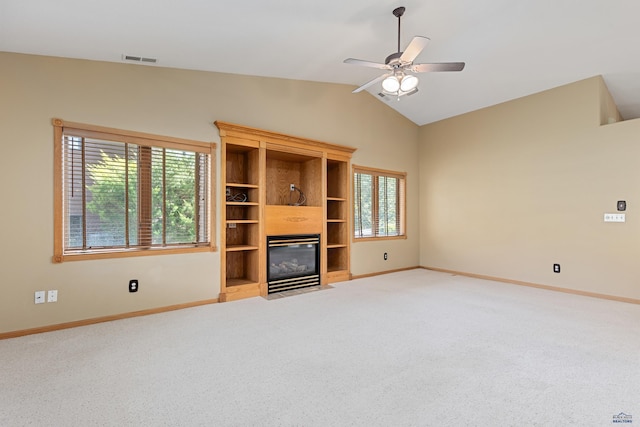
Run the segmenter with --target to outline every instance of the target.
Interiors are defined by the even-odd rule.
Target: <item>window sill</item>
[[[114,250],[95,251],[91,252],[75,253],[54,256],[52,260],[54,264],[71,261],[123,258],[145,256],[180,254],[190,253],[209,252],[217,251],[217,247],[213,246],[189,247],[152,248],[146,249]]]

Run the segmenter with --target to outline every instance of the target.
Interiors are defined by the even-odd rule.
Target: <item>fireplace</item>
[[[267,237],[267,281],[269,294],[284,291],[320,285],[320,235],[315,233],[310,235],[283,235]]]

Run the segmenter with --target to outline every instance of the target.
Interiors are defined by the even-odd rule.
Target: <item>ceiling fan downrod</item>
[[[401,27],[401,18],[406,10],[405,7],[399,7],[395,9],[394,9],[392,13],[398,18],[398,37],[397,52],[400,53],[400,47]]]

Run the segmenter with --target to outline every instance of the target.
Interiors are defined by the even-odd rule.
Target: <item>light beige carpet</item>
[[[419,270],[415,270],[336,284],[331,289],[272,300],[256,298],[0,341],[0,426],[526,426],[608,426],[621,412],[640,424],[640,306]]]

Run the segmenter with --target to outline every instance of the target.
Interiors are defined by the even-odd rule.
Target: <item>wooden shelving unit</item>
[[[222,222],[226,230],[221,235],[221,287],[220,302],[267,294],[266,277],[266,240],[268,235],[303,234],[321,234],[321,283],[326,284],[350,279],[350,157],[356,149],[223,122],[215,122],[220,131],[222,146],[222,169],[224,202],[222,206]],[[292,184],[304,193],[305,200],[303,206],[296,206],[300,193],[289,189]]]
[[[290,192],[290,184],[293,184],[303,192],[306,198],[305,206],[322,207],[322,153],[303,154],[286,152],[279,149],[266,149],[266,205],[289,205],[296,202],[299,195],[298,191]]]
[[[349,212],[350,188],[349,157],[334,157],[326,159],[326,271],[329,282],[335,281],[348,280],[350,276],[349,264],[350,256],[350,216]]]
[[[260,208],[261,204],[260,167],[260,145],[247,141],[236,142],[223,144],[222,161],[225,200],[223,204],[222,215],[225,231],[221,237],[221,261],[223,273],[220,300],[225,301],[260,295],[261,269],[262,265],[260,237],[262,229]]]

